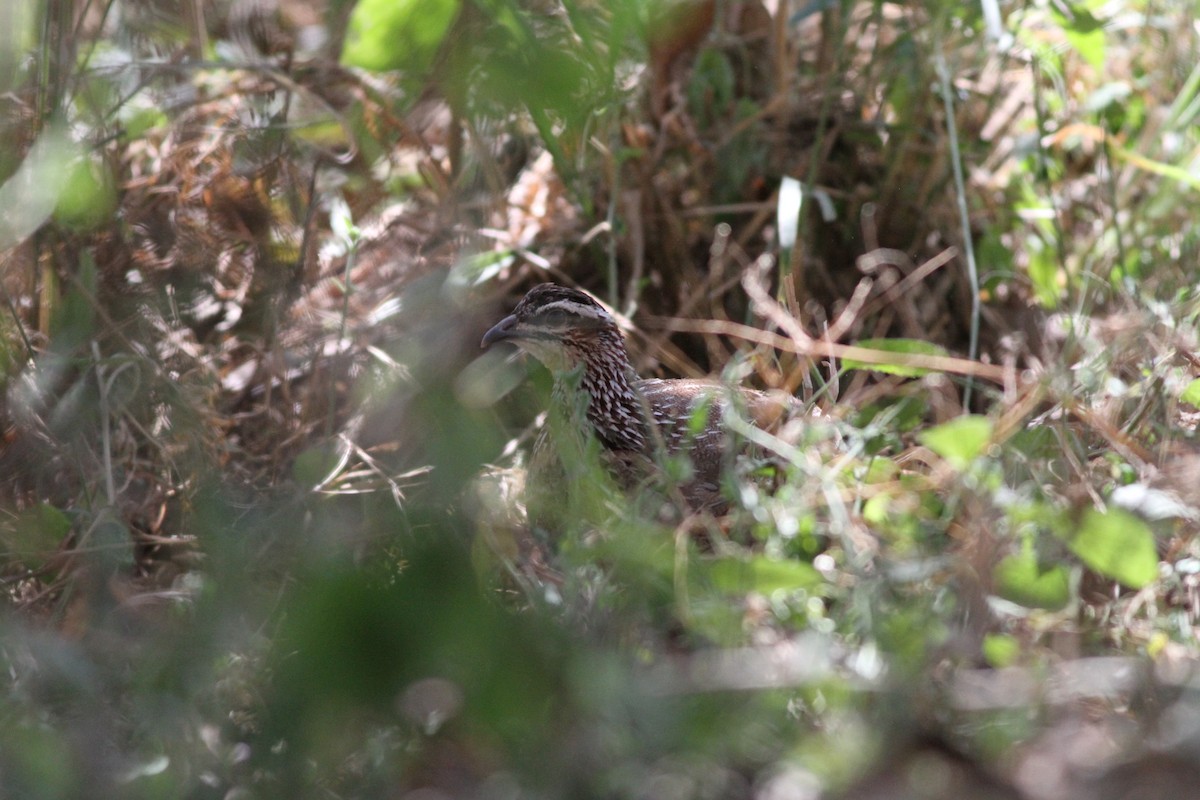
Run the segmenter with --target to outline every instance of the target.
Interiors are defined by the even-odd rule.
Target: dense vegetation
[[[0,563],[6,596],[0,623],[0,795],[16,797],[395,797],[1114,798],[1191,796],[1199,784],[1200,708],[1194,681],[1200,577],[1200,299],[1195,282],[1200,243],[1200,4],[1144,0],[984,3],[426,0],[40,3],[14,0],[0,16],[0,254]],[[520,476],[550,380],[542,368],[477,344],[527,287],[547,279],[588,289],[618,313],[642,375],[707,376],[796,395],[805,413],[768,437],[733,415],[726,423],[755,440],[724,477],[732,511],[719,519],[631,502],[598,477],[552,543],[524,523]]]

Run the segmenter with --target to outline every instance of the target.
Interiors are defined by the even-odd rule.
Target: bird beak
[[[517,325],[517,318],[513,315],[509,315],[503,319],[485,333],[481,341],[481,348],[485,349],[495,342],[507,339],[513,338],[512,329]]]

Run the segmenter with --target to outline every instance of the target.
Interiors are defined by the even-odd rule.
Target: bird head
[[[584,292],[550,283],[543,283],[530,290],[509,315],[488,330],[481,342],[481,347],[486,348],[499,341],[510,341],[539,360],[553,372],[566,372],[589,360],[592,354],[618,348],[624,358],[623,342],[613,317],[595,300]]]

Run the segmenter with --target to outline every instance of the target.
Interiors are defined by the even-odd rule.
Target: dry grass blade
[[[813,339],[806,346],[798,346],[793,339],[744,324],[727,321],[711,321],[656,317],[645,319],[643,324],[653,329],[681,332],[722,335],[773,347],[779,350],[810,358],[851,359],[871,364],[906,367],[980,378],[999,385],[1012,384],[1020,387],[1025,381],[1017,381],[1015,368],[998,366],[950,356],[891,352]]]

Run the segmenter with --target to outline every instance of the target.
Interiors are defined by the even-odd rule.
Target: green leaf
[[[726,557],[710,563],[709,575],[714,584],[720,589],[729,593],[743,593],[751,591],[766,595],[779,591],[794,591],[800,589],[812,589],[821,585],[824,579],[812,565],[804,561],[775,559],[761,555],[747,558]]]
[[[351,13],[342,58],[342,64],[375,71],[400,70],[419,76],[428,72],[445,36],[459,9],[459,0],[361,0]]]
[[[1152,530],[1139,518],[1121,509],[1111,509],[1106,512],[1088,509],[1083,514],[1073,534],[1067,537],[1067,545],[1088,567],[1130,588],[1141,589],[1157,577],[1158,559]]]
[[[890,498],[888,494],[881,492],[868,498],[862,508],[862,516],[863,520],[875,526],[880,527],[887,521],[889,513]]]
[[[924,355],[949,356],[948,351],[933,343],[920,340],[897,338],[893,339],[869,339],[858,342],[857,347],[890,353]],[[910,366],[902,363],[888,364],[871,363],[851,358],[843,358],[843,366],[848,369],[865,369],[907,377],[920,377],[934,371],[926,368]]]
[[[1015,663],[1020,654],[1020,646],[1018,641],[1012,636],[1000,634],[989,634],[984,637],[982,648],[984,657],[992,667],[1002,667],[1009,666]]]
[[[121,124],[121,141],[126,142],[140,141],[151,129],[164,128],[169,124],[169,119],[159,106],[131,102],[123,105],[118,113]]]
[[[1054,5],[1054,17],[1063,27],[1068,42],[1093,68],[1100,70],[1105,66],[1106,42],[1103,22],[1098,19],[1082,4],[1065,2]]]
[[[1196,176],[1186,168],[1152,159],[1134,151],[1122,148],[1117,148],[1113,151],[1115,156],[1141,169],[1179,182],[1189,186],[1194,189],[1200,189],[1200,176]]]
[[[91,339],[95,330],[96,309],[94,299],[97,293],[98,270],[90,252],[81,253],[75,276],[59,303],[52,308],[50,323],[54,350],[61,354],[66,354],[86,345]]]
[[[1057,306],[1062,288],[1059,280],[1060,272],[1058,259],[1054,248],[1047,245],[1039,236],[1029,236],[1026,241],[1028,258],[1027,273],[1033,286],[1035,294],[1043,308],[1052,309]]]
[[[292,475],[298,485],[308,488],[315,487],[332,478],[335,471],[339,468],[340,458],[334,447],[319,444],[308,448],[299,453],[292,464]]]
[[[1068,32],[1065,36],[1073,48],[1093,67],[1099,69],[1103,67],[1106,55],[1106,40],[1103,29],[1084,32]]]
[[[28,568],[37,569],[49,558],[55,554],[71,530],[71,520],[63,511],[49,504],[43,503],[19,513],[12,530],[0,530],[0,547],[5,551],[4,556],[14,556]]]
[[[5,212],[0,217],[0,249],[6,250],[34,233],[54,211],[71,171],[71,161],[79,152],[79,146],[73,142],[64,126],[55,124],[46,128],[32,145],[20,166],[0,186],[0,208]]]
[[[1200,409],[1200,378],[1188,384],[1180,395],[1180,400]]]
[[[918,435],[918,440],[939,455],[957,469],[962,470],[969,466],[985,449],[991,438],[993,430],[993,422],[989,418],[978,415],[965,415],[938,426],[926,430]]]
[[[55,220],[68,227],[83,231],[98,227],[108,220],[116,206],[116,189],[111,173],[101,161],[85,157],[74,160],[70,165],[65,184],[54,211]]]
[[[997,593],[1000,597],[1029,608],[1039,608],[1054,611],[1064,608],[1070,600],[1069,572],[1061,565],[1041,565],[1031,547],[1027,552],[1008,556],[1001,560],[994,569],[993,574]]]
[[[710,125],[724,113],[733,102],[736,80],[733,69],[726,55],[721,50],[714,48],[704,48],[696,58],[693,68],[692,76],[687,89],[688,102],[692,115]]]
[[[1095,17],[1087,6],[1095,3],[1082,3],[1065,0],[1052,5],[1055,19],[1069,31],[1077,33],[1091,33],[1096,31],[1103,30],[1103,22]]]

